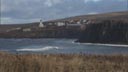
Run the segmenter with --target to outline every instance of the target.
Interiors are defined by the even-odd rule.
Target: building
[[[25,28],[24,27],[23,32],[30,32],[31,30],[31,28]]]
[[[57,26],[65,26],[65,23],[63,22],[57,22]]]
[[[43,23],[42,24],[42,20],[40,20],[39,28],[40,27],[41,28],[45,27]]]

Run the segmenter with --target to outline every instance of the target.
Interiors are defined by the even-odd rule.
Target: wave
[[[91,45],[97,45],[102,46],[106,46],[119,47],[128,47],[128,45],[124,44],[108,44],[96,43],[78,43],[80,42],[77,43],[73,41],[72,43],[80,44]]]
[[[47,47],[39,48],[26,48],[20,49],[16,49],[16,51],[45,51],[53,49],[59,49],[59,47],[49,46],[45,46]]]
[[[95,43],[85,43],[83,44],[90,45],[98,45],[103,46],[107,46],[120,47],[128,47],[128,45],[118,44],[107,44]]]

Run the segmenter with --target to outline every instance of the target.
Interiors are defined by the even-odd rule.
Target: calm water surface
[[[37,53],[52,54],[60,53],[69,54],[76,53],[74,54],[78,53],[93,54],[128,54],[128,45],[120,45],[104,44],[106,45],[102,44],[98,44],[84,43],[74,43],[75,39],[0,39],[0,50],[3,51],[7,51],[13,53]]]

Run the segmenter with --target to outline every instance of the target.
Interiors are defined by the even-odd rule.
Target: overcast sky
[[[68,17],[72,16],[81,15],[90,14],[94,14],[108,12],[122,11],[126,11],[127,9],[127,1],[125,0],[0,0],[1,2],[0,10],[1,16],[1,24],[6,24],[19,23],[23,23],[36,22],[40,20],[41,19],[46,20],[50,20],[55,19]]]

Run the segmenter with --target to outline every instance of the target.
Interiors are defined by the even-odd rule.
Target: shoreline
[[[128,44],[115,44],[103,43],[80,43],[80,44],[93,45],[105,46],[116,47],[128,47]]]
[[[120,43],[97,43],[99,42],[95,43],[84,42],[80,42],[74,41],[71,43],[84,44],[89,45],[93,45],[106,46],[119,47],[128,47],[128,44],[122,43],[118,44]]]
[[[10,39],[8,40],[16,39],[14,40],[18,39],[22,39],[20,40],[24,39],[22,40],[27,39],[63,39],[61,40],[65,39],[70,40],[75,40],[71,43],[84,44],[91,45],[95,45],[108,46],[113,46],[117,47],[115,46],[120,47],[128,47],[128,44],[124,43],[98,43],[100,42],[95,43],[91,42],[93,43],[89,42],[79,42],[78,43],[77,38],[0,38],[1,39]]]

